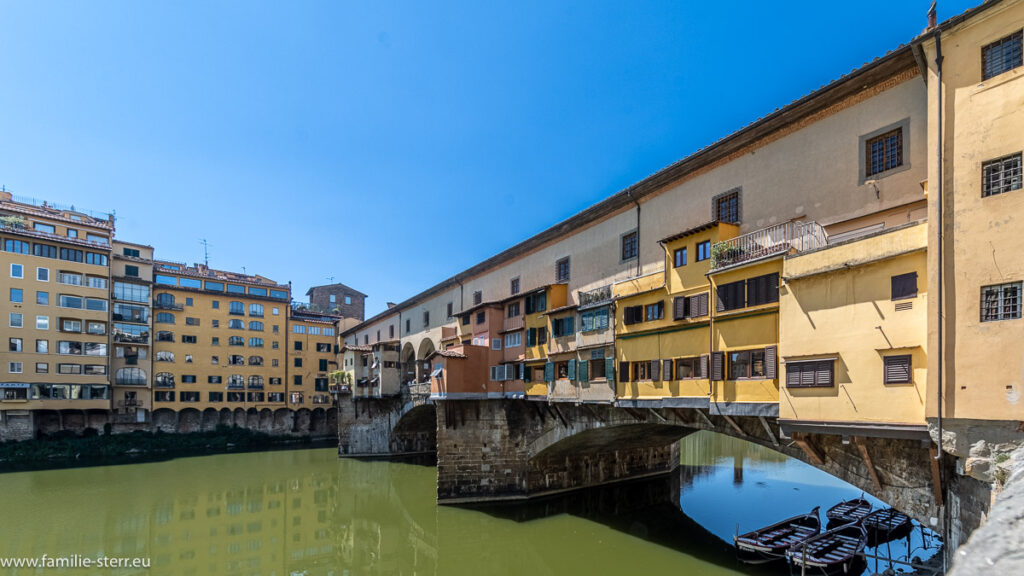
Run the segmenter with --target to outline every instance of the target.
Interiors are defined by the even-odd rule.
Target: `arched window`
[[[175,356],[173,352],[167,351],[157,351],[155,357],[155,361],[170,362],[175,362]]]
[[[249,389],[263,389],[264,381],[262,376],[254,375],[249,377],[248,384]]]
[[[244,303],[237,301],[233,301],[229,303],[229,314],[244,315]]]
[[[249,339],[249,346],[252,347],[263,347],[264,343],[262,338],[252,337],[250,338]]]
[[[230,336],[229,339],[229,346],[244,346],[245,342],[244,337],[238,336]]]
[[[228,388],[244,388],[244,380],[243,376],[237,374],[229,375],[228,382]]]
[[[169,308],[173,308],[175,304],[175,298],[173,294],[167,293],[161,293],[156,295],[156,301],[157,307]]]
[[[146,385],[146,373],[142,369],[133,367],[126,367],[118,370],[116,374],[115,385]]]
[[[251,366],[263,366],[264,364],[263,358],[260,356],[250,356],[248,359],[248,364]]]
[[[230,355],[229,358],[229,365],[237,365],[241,366],[246,364],[243,356],[239,355]]]
[[[173,314],[166,312],[161,312],[156,314],[155,319],[155,323],[162,323],[175,324],[175,317]]]
[[[174,379],[174,374],[166,372],[162,372],[155,375],[155,386],[158,387],[169,388],[173,388],[175,384]]]
[[[263,322],[257,321],[250,321],[248,326],[249,330],[260,331],[264,331],[264,326]]]
[[[174,333],[169,331],[158,331],[156,334],[156,341],[161,342],[174,342]]]
[[[228,329],[244,329],[245,327],[243,320],[237,319],[229,319]]]
[[[256,317],[264,317],[264,305],[254,303],[249,305],[249,315]]]

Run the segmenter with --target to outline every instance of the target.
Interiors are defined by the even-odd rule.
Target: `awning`
[[[441,377],[443,371],[441,368],[437,368],[431,373],[431,377],[433,378],[437,378]]]
[[[16,382],[0,382],[0,388],[15,389],[26,389],[30,387],[30,383]]]

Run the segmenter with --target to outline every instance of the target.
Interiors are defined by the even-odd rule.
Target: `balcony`
[[[148,335],[143,335],[135,336],[127,334],[118,333],[114,333],[113,338],[114,342],[121,343],[144,344],[149,344],[149,339]]]
[[[814,221],[803,222],[793,221],[751,232],[713,245],[711,251],[711,270],[715,271],[773,256],[816,249],[827,245],[827,236],[823,228]]]
[[[592,307],[596,307],[611,301],[612,297],[612,286],[611,284],[587,291],[578,291],[578,304],[580,309],[584,309]]]
[[[183,305],[172,302],[170,302],[155,300],[153,303],[153,309],[163,310],[182,311],[183,309]]]
[[[441,339],[442,341],[454,339],[458,337],[457,328],[453,326],[442,326],[441,331]]]
[[[519,330],[523,328],[524,324],[524,317],[521,315],[508,318],[510,317],[505,317],[503,324],[503,331],[510,331]]]

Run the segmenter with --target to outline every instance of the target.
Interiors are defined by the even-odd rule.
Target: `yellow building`
[[[0,353],[0,409],[7,429],[17,428],[15,422],[25,423],[28,438],[33,435],[34,410],[108,411],[111,406],[108,352],[110,256],[114,226],[112,217],[97,218],[76,210],[14,199],[10,193],[0,192],[0,300],[3,304],[4,347]]]
[[[153,328],[154,332],[153,385],[154,409],[285,408],[288,390],[286,383],[287,317],[290,305],[290,288],[260,276],[240,274],[215,270],[200,264],[191,267],[171,262],[157,261],[154,266]]]
[[[153,274],[153,247],[114,240],[111,262],[111,289],[110,340],[109,344],[111,381],[113,385],[113,408],[115,413],[140,422],[146,421],[148,415],[152,410],[152,320],[151,305]]]
[[[287,348],[288,366],[287,402],[290,409],[328,407],[332,402],[329,390],[330,383],[329,374],[338,369],[336,350],[336,316],[312,313],[295,307],[289,307],[289,323]]]

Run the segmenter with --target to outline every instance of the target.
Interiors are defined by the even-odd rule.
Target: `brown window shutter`
[[[630,366],[629,362],[619,362],[619,370],[618,379],[623,382],[630,382]]]
[[[650,376],[652,381],[657,381],[661,380],[660,375],[660,367],[661,363],[660,360],[651,360],[649,370]]]
[[[700,356],[700,371],[699,378],[704,379],[708,378],[709,359],[709,355],[705,354]]]
[[[790,362],[786,366],[786,387],[799,387],[800,385],[801,368],[800,364]]]
[[[665,381],[673,381],[673,361],[670,359],[664,359],[663,362],[663,377]]]
[[[725,380],[724,375],[725,353],[720,351],[712,352],[711,361],[711,380],[718,381]]]
[[[900,355],[898,356],[888,356],[883,359],[884,365],[884,384],[910,383],[912,380],[911,376],[912,362],[911,355]]]
[[[777,378],[777,346],[767,346],[764,351],[765,373],[765,377],[769,379],[773,379]]]
[[[687,297],[675,297],[673,303],[673,319],[676,320],[684,319],[686,316],[686,307]]]
[[[815,371],[815,384],[819,386],[832,386],[834,378],[834,361],[829,360],[818,362]]]
[[[716,312],[722,312],[726,310],[726,296],[727,290],[725,286],[717,286],[716,289]]]

